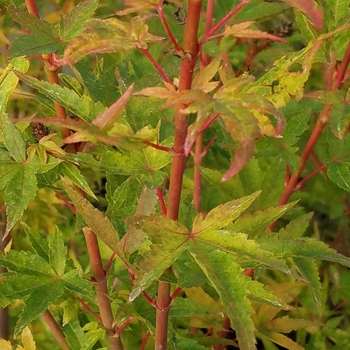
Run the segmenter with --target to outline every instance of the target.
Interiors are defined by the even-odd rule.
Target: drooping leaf
[[[61,178],[65,189],[70,198],[73,202],[79,214],[81,214],[85,221],[96,235],[113,251],[122,257],[121,251],[118,245],[119,239],[117,232],[107,217],[95,207],[76,190],[73,187],[70,182],[67,178]]]
[[[250,316],[252,312],[252,308],[247,296],[246,285],[249,279],[243,275],[243,270],[237,264],[233,262],[229,254],[219,250],[215,250],[201,242],[196,242],[195,248],[191,249],[191,254],[206,275],[209,281],[219,294],[222,301],[226,308],[227,313],[231,320],[231,325],[236,332],[241,349],[247,350],[256,349],[255,343],[254,324]]]
[[[10,47],[9,53],[11,57],[22,56],[26,55],[26,56],[42,54],[54,52],[62,48],[62,45],[59,39],[57,31],[53,25],[40,19],[33,15],[14,7],[9,7],[8,10],[12,18],[30,32],[30,34],[15,39]]]
[[[56,64],[61,65],[73,64],[77,62],[85,56],[89,54],[104,53],[109,53],[121,51],[127,51],[138,48],[146,49],[149,42],[154,42],[164,39],[161,37],[152,35],[148,31],[148,25],[145,23],[149,16],[138,16],[132,18],[130,22],[125,22],[121,21],[116,18],[109,18],[104,20],[98,19],[91,19],[85,23],[86,30],[80,35],[71,40],[65,50],[63,59],[56,61]]]
[[[311,19],[315,26],[317,28],[321,30],[323,25],[323,14],[321,9],[317,8],[316,2],[312,0],[285,0],[288,4],[304,13]]]
[[[39,80],[35,78],[28,75],[23,74],[17,70],[13,72],[25,83],[47,97],[63,106],[73,114],[88,122],[90,122],[96,118],[99,114],[103,113],[106,109],[100,102],[95,103],[88,95],[79,96],[73,91],[66,88],[63,88],[56,84],[51,84],[47,82]]]
[[[251,138],[244,138],[242,141],[242,145],[238,147],[235,151],[235,153],[234,157],[231,162],[231,164],[229,168],[223,176],[221,180],[221,181],[225,181],[231,178],[241,171],[249,162],[253,156],[254,150],[254,140]]]
[[[266,32],[261,31],[247,28],[250,26],[254,23],[253,21],[250,21],[246,22],[241,22],[241,23],[226,27],[226,28],[224,32],[224,36],[232,36],[240,38],[246,38],[263,39],[267,39],[275,41],[285,42],[285,39],[271,34]]]
[[[60,19],[59,26],[59,35],[62,40],[68,41],[72,39],[83,31],[84,27],[84,23],[89,19],[90,19],[97,8],[98,4],[98,0],[85,0],[80,2],[73,8],[72,12],[68,15],[62,15]]]
[[[36,194],[37,190],[36,168],[28,165],[24,165],[17,169],[11,180],[7,185],[5,189],[6,202],[7,206],[6,210],[7,216],[7,222],[6,231],[8,234],[15,224],[20,218],[27,207],[31,199],[33,199]]]
[[[119,100],[109,107],[106,111],[101,114],[95,119],[94,119],[92,123],[102,129],[107,128],[111,128],[113,124],[120,116],[124,109],[126,104],[129,100],[132,94],[134,85],[130,85],[128,89],[125,92],[119,99]]]

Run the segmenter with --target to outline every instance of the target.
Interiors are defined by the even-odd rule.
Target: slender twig
[[[108,296],[107,281],[105,271],[104,271],[97,238],[94,232],[90,228],[86,227],[82,229],[83,231],[86,242],[89,258],[94,279],[96,280],[95,287],[96,292],[100,313],[101,319],[104,327],[109,334],[108,338],[110,347],[111,350],[121,350],[122,346],[119,338],[114,337],[115,332],[117,331],[114,325],[114,319],[111,307],[111,304]]]
[[[170,184],[169,185],[167,217],[173,220],[177,220],[179,212],[180,200],[186,157],[184,153],[184,147],[187,134],[188,122],[188,116],[183,114],[181,110],[185,107],[182,103],[178,103],[175,107],[174,116],[175,131],[174,150],[176,154],[172,157]],[[198,35],[198,29],[202,4],[202,0],[189,0],[188,5],[183,46],[186,56],[181,62],[180,68],[179,91],[191,89],[195,64],[197,60],[198,52],[198,45],[197,41]],[[159,308],[156,315],[156,323],[155,350],[163,350],[167,348],[168,318],[171,299],[170,296],[170,283],[160,281],[158,287],[158,293],[157,304]],[[169,274],[171,270],[170,268],[164,273]]]
[[[163,194],[161,188],[158,187],[157,190],[157,194],[161,207],[162,211],[162,215],[165,216],[167,216],[167,209],[165,203]]]
[[[163,146],[159,145],[147,140],[146,140],[142,142],[144,143],[144,144],[159,150],[164,151],[169,153],[173,153],[173,152],[172,148],[165,146]]]
[[[172,294],[171,297],[172,302],[174,301],[182,290],[183,289],[182,287],[178,287]]]
[[[51,332],[63,350],[70,350],[70,348],[60,327],[52,315],[47,309],[46,311],[42,313],[42,317],[49,328]]]
[[[218,30],[234,15],[251,1],[249,0],[244,0],[240,3],[225,16],[214,26],[213,26],[209,32],[205,34],[203,38],[201,39],[199,44],[202,45],[206,42],[209,37],[210,37]]]
[[[299,190],[308,180],[321,171],[325,169],[326,169],[326,165],[323,165],[311,173],[303,179],[296,185],[295,190]]]
[[[156,9],[159,17],[171,43],[172,43],[177,54],[181,56],[183,55],[183,52],[181,48],[177,42],[165,18],[163,8],[163,0],[162,2],[161,0]]]
[[[148,58],[159,73],[166,82],[171,84],[171,80],[170,79],[164,71],[160,66],[158,63],[153,57],[147,49],[145,49],[141,48],[141,50],[145,55]]]
[[[148,339],[150,335],[150,331],[147,331],[143,338],[142,337],[142,341],[141,345],[140,350],[144,350],[147,343]]]
[[[118,329],[115,334],[115,336],[120,336],[121,333],[123,329],[125,329],[129,323],[133,320],[133,317],[129,317]]]
[[[65,204],[73,213],[75,216],[77,213],[76,209],[69,203],[69,202],[58,190],[54,190],[55,193]]]
[[[100,316],[92,311],[90,307],[82,300],[81,299],[79,300],[81,307],[82,305],[82,308],[86,310],[88,312],[97,320],[98,320],[98,322],[102,324],[102,320]]]

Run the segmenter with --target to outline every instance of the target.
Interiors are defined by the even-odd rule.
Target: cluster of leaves
[[[170,282],[172,294],[168,335],[168,349],[206,349],[235,343],[221,334],[226,315],[242,349],[255,349],[257,337],[267,349],[274,349],[276,344],[289,349],[329,349],[333,343],[340,347],[348,343],[347,320],[336,308],[348,295],[349,270],[339,270],[338,263],[350,268],[350,259],[330,248],[321,239],[334,244],[335,232],[342,245],[348,223],[348,194],[350,187],[348,119],[349,94],[343,89],[330,89],[320,77],[325,69],[330,71],[342,60],[347,49],[350,27],[349,0],[319,1],[317,9],[313,1],[266,2],[261,0],[243,1],[241,12],[230,20],[220,34],[200,31],[200,55],[210,55],[213,60],[204,68],[195,70],[191,89],[179,90],[177,66],[192,58],[180,48],[164,44],[166,33],[154,11],[162,20],[166,18],[176,39],[181,42],[184,29],[172,12],[182,1],[126,1],[117,18],[111,15],[116,9],[113,1],[83,0],[75,6],[72,0],[66,1],[64,9],[48,14],[45,21],[24,10],[22,1],[0,1],[4,8],[4,32],[0,32],[0,39],[17,31],[11,21],[18,23],[28,33],[15,37],[6,53],[9,57],[0,77],[0,188],[7,213],[3,238],[12,238],[15,249],[9,244],[0,257],[0,265],[7,269],[1,273],[0,307],[23,302],[14,330],[16,335],[48,309],[60,323],[70,349],[88,349],[108,346],[108,333],[98,315],[98,304],[84,243],[76,233],[88,225],[101,241],[101,255],[107,261],[111,253],[115,264],[108,263],[109,296],[115,324],[126,348],[153,348],[153,341],[147,336],[156,332],[156,281]],[[202,213],[197,213],[191,201],[195,185],[190,160],[184,174],[179,220],[174,221],[164,215],[163,199],[172,200],[166,196],[171,162],[177,155],[172,150],[175,136],[173,110],[178,105],[191,122],[183,148],[189,158],[198,135],[204,133],[203,140],[211,145],[199,169],[202,178],[201,199]],[[283,192],[285,178],[299,169],[300,157],[315,126],[315,118],[325,106],[330,106],[329,123],[314,149],[313,160],[307,164],[301,176],[307,179],[307,190],[292,194],[299,202],[277,205]],[[293,21],[294,33],[287,41],[266,27],[284,15]],[[62,201],[46,196],[45,206],[58,207],[35,225],[30,220],[43,214],[36,210],[40,192],[47,189],[56,193]],[[62,66],[70,66],[60,76],[61,86],[42,80],[41,69],[34,59],[39,57],[46,71]],[[31,134],[31,122],[44,123],[52,132],[37,141]],[[213,20],[219,22],[234,7],[223,2],[215,2]],[[70,118],[55,118],[57,104],[63,106]],[[269,233],[266,229],[278,219],[286,225]],[[34,349],[36,345],[24,343],[30,338],[25,328],[23,341],[24,349]],[[95,187],[106,179],[104,199]],[[247,269],[255,269],[254,279],[243,274]],[[70,135],[62,139],[59,132],[68,128]],[[247,48],[257,54],[248,61]],[[195,332],[205,328],[210,336]],[[317,234],[310,233],[310,219]],[[171,265],[171,273],[162,274]],[[286,335],[295,330],[296,337]],[[69,206],[76,216],[61,204]],[[339,311],[349,311],[345,305]]]

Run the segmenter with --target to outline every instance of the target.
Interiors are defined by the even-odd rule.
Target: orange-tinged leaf
[[[63,59],[56,59],[55,64],[59,66],[76,63],[86,55],[100,53],[111,53],[121,51],[126,51],[138,48],[147,49],[147,43],[163,40],[163,38],[148,33],[148,25],[145,23],[149,16],[138,16],[133,18],[128,22],[121,21],[115,18],[102,19],[91,19],[85,23],[86,30],[78,36],[71,40],[64,53]]]
[[[227,27],[224,32],[224,37],[233,35],[231,36],[242,38],[267,39],[275,41],[285,42],[287,41],[283,38],[279,37],[266,32],[263,32],[258,30],[250,29],[247,28],[255,22],[249,21],[248,22],[244,22]]]
[[[136,12],[138,13],[144,11],[148,11],[154,9],[155,9],[164,1],[160,2],[159,0],[124,0],[124,4],[127,8],[123,10],[117,11],[117,15],[121,16]],[[175,4],[181,7],[182,3],[182,0],[169,0],[166,2]]]
[[[227,180],[231,178],[237,174],[239,172],[248,164],[252,157],[254,152],[254,140],[251,138],[247,138],[242,141],[242,146],[241,146],[236,149],[234,157],[229,168],[223,176],[221,180],[222,182]]]
[[[94,120],[91,123],[95,125],[102,129],[106,127],[111,127],[112,123],[119,118],[124,109],[124,108],[126,104],[129,100],[132,94],[133,89],[134,85],[132,84],[118,100],[117,102],[116,102],[105,111],[101,114]]]
[[[195,89],[201,90],[207,93],[213,90],[218,86],[220,82],[210,82],[218,71],[221,61],[221,56],[219,56],[215,58],[215,59],[211,61],[211,63],[202,70],[194,77],[192,85],[192,88]]]
[[[293,7],[299,10],[307,15],[312,21],[316,27],[317,28],[321,30],[323,25],[323,13],[321,9],[317,8],[316,2],[313,0],[285,0],[285,2],[289,4]]]
[[[150,88],[145,88],[133,94],[136,95],[141,95],[145,96],[161,98],[166,99],[176,94],[176,91],[174,90],[172,91],[166,88],[160,87],[148,87]]]

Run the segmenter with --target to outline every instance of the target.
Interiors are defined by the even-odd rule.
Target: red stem
[[[184,147],[187,133],[188,123],[188,116],[183,114],[181,111],[185,106],[179,102],[175,107],[174,116],[175,131],[174,150],[176,155],[173,155],[171,167],[171,173],[168,197],[168,208],[167,217],[173,220],[177,220],[179,212],[180,200],[186,157],[184,153]],[[202,0],[188,0],[187,18],[185,26],[184,41],[183,47],[186,57],[181,61],[179,85],[179,91],[191,89],[194,69],[198,54],[198,44],[197,40],[198,34],[198,29],[202,4]],[[171,299],[170,296],[170,284],[165,282],[159,282],[157,303],[159,307],[156,316],[155,350],[163,350],[167,348],[168,318]],[[168,274],[172,271],[169,269],[164,273]]]
[[[168,37],[172,43],[177,54],[181,56],[182,58],[183,52],[181,48],[177,42],[166,20],[164,14],[163,9],[163,5],[161,0],[156,9],[163,26],[168,36]]]
[[[58,190],[54,190],[55,193],[65,204],[76,216],[77,212],[75,209],[68,201]]]
[[[26,7],[29,13],[39,18],[40,17],[36,3],[36,1],[34,0],[25,0]]]
[[[164,71],[156,61],[147,49],[142,49],[141,47],[141,50],[145,55],[151,62],[156,69],[166,82],[170,83],[171,85],[171,81]]]
[[[171,296],[171,300],[174,301],[178,295],[182,290],[183,289],[182,287],[178,287],[173,293]]]
[[[125,329],[129,323],[133,320],[133,317],[130,317],[120,326],[115,334],[115,336],[120,336],[121,333],[123,329]]]
[[[103,267],[97,238],[94,232],[90,228],[86,227],[83,230],[89,256],[93,276],[96,282],[95,287],[102,323],[108,334],[109,345],[111,350],[122,350],[122,346],[119,338],[115,338],[114,334],[116,331],[114,324],[114,319],[111,307],[111,304],[108,296],[107,281],[106,275]]]
[[[70,348],[60,327],[52,315],[47,309],[46,311],[42,313],[42,317],[49,328],[51,332],[63,350],[70,350]]]
[[[303,179],[296,185],[295,190],[299,190],[308,180],[318,173],[326,168],[326,165],[323,165],[311,173]]]
[[[162,211],[162,215],[165,216],[167,216],[167,210],[164,199],[163,194],[161,188],[158,187],[157,190],[157,194],[161,207]]]
[[[144,350],[147,343],[148,339],[150,335],[150,331],[147,331],[145,335],[142,339],[142,341],[141,345],[140,350]]]
[[[80,299],[79,301],[81,306],[87,311],[96,319],[98,320],[98,322],[102,324],[102,320],[100,316],[92,311],[90,307],[82,300]]]
[[[249,0],[244,0],[233,9],[225,16],[213,27],[212,27],[210,31],[204,35],[204,36],[200,41],[199,45],[203,45],[207,40],[210,36],[211,36],[219,29],[234,15],[251,1]]]

